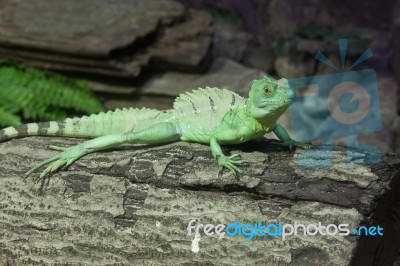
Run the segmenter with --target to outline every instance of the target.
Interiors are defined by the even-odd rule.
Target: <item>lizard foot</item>
[[[314,147],[311,143],[301,142],[299,142],[291,139],[280,143],[280,145],[287,146],[291,150],[295,149],[297,146],[297,148],[306,149],[310,149]]]
[[[220,156],[218,159],[218,164],[222,170],[224,167],[235,173],[242,173],[242,170],[237,167],[236,165],[240,165],[242,164],[242,160],[236,158],[240,157],[240,155],[238,154],[233,154],[235,155],[227,156]]]
[[[64,166],[68,166],[70,165],[84,155],[84,153],[80,146],[79,145],[71,148],[67,148],[57,149],[62,147],[56,147],[57,150],[60,150],[64,151],[44,161],[35,167],[30,170],[26,173],[25,178],[29,177],[30,175],[40,168],[48,164],[51,164],[38,176],[38,181],[55,172]],[[54,145],[52,148],[54,149]]]

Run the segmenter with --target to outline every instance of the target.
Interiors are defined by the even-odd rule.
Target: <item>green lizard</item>
[[[70,164],[89,153],[106,149],[126,143],[133,144],[159,144],[180,141],[196,142],[210,145],[212,155],[215,159],[220,168],[226,168],[234,172],[242,172],[238,167],[242,162],[237,154],[229,156],[224,155],[220,145],[241,143],[261,137],[267,132],[273,131],[284,144],[293,147],[307,148],[308,144],[297,142],[291,139],[286,131],[276,120],[284,113],[294,96],[287,79],[275,80],[269,76],[252,82],[248,100],[233,92],[224,89],[210,88],[194,90],[180,95],[174,102],[173,109],[162,111],[151,109],[129,109],[117,110],[79,118],[69,118],[60,122],[31,123],[14,127],[10,127],[0,130],[0,142],[18,137],[31,136],[55,136],[93,138],[69,148],[50,146],[50,148],[62,152],[46,160],[27,172],[27,177],[40,168],[48,165],[38,178],[42,178]]]

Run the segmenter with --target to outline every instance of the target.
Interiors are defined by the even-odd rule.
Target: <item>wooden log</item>
[[[243,168],[244,174],[236,176],[226,171],[220,173],[207,146],[180,142],[156,147],[139,147],[123,146],[118,149],[88,155],[43,182],[35,183],[33,178],[23,180],[22,175],[33,166],[57,152],[47,149],[48,143],[60,146],[74,145],[80,141],[76,139],[34,137],[14,140],[0,144],[0,265],[253,265],[392,265],[399,247],[399,233],[397,221],[399,216],[400,156],[395,154],[385,155],[380,163],[372,165],[347,164],[347,151],[341,147],[333,152],[334,163],[332,169],[310,169],[298,167],[297,160],[300,150],[292,152],[273,141],[261,140],[241,145],[226,147],[225,152],[239,153],[246,162]],[[383,226],[383,236],[325,235],[305,236],[300,229],[297,235],[288,235],[284,241],[281,236],[255,236],[249,241],[246,236],[207,236],[202,227],[197,235],[194,228],[188,236],[188,224],[193,219],[202,224],[256,223],[291,224],[348,224],[350,230],[364,224]]]

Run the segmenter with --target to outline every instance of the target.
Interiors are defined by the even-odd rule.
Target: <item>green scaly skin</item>
[[[160,144],[178,141],[198,142],[210,145],[212,155],[221,169],[226,168],[236,173],[242,172],[239,167],[242,163],[237,154],[229,156],[224,155],[220,145],[241,143],[261,137],[266,133],[273,131],[281,141],[292,149],[293,147],[308,148],[310,145],[292,140],[284,128],[276,121],[287,109],[293,97],[293,93],[287,79],[276,80],[268,76],[252,82],[248,100],[232,92],[215,88],[200,89],[180,95],[175,101],[173,109],[162,111],[150,109],[127,109],[79,118],[68,119],[58,122],[32,123],[0,130],[0,142],[14,138],[28,136],[58,136],[92,138],[77,145],[67,148],[53,146],[49,147],[62,152],[44,161],[26,173],[26,177],[41,168],[47,166],[40,175],[39,180],[70,164],[89,153],[111,148],[125,143],[134,144]]]

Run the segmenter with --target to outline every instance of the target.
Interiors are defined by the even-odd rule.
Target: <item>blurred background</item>
[[[400,100],[398,87],[400,82],[400,1],[330,0],[263,0],[179,0],[77,0],[61,1],[39,0],[34,1],[12,0],[0,0],[0,127],[33,121],[59,120],[66,117],[98,112],[103,110],[127,107],[148,107],[162,109],[171,108],[174,98],[181,93],[205,86],[231,89],[246,97],[251,81],[267,74],[277,77],[291,78],[339,72],[313,58],[319,49],[334,63],[340,66],[340,58],[337,40],[343,38],[349,39],[346,64],[351,65],[369,47],[374,56],[353,69],[374,69],[377,74],[383,130],[361,136],[359,141],[375,145],[383,152],[400,152]],[[285,127],[290,127],[290,120],[287,113],[281,120]],[[338,143],[344,142],[339,138]]]

